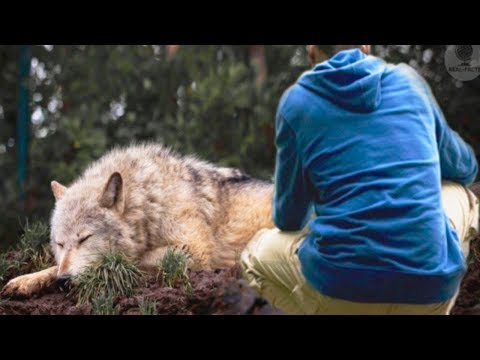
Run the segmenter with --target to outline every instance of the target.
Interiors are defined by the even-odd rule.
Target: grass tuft
[[[23,233],[20,240],[20,248],[22,248],[35,251],[39,251],[44,245],[48,245],[49,241],[49,226],[41,221],[36,221],[31,223],[27,220],[25,225],[23,228]]]
[[[0,255],[0,285],[13,275],[39,271],[43,270],[53,265],[53,257],[50,251],[49,244],[49,227],[44,222],[38,221],[31,223],[27,220],[25,224],[22,228],[23,233],[15,247],[6,253]]]
[[[176,282],[181,281],[188,289],[188,285],[190,285],[188,276],[187,271],[188,262],[189,258],[188,254],[180,250],[169,247],[166,252],[159,265],[159,271],[156,279],[161,278],[164,284],[168,287],[173,287]]]
[[[7,258],[7,255],[5,254],[0,254],[0,283],[1,285],[6,278],[11,266]]]
[[[155,300],[151,300],[147,298],[142,298],[139,302],[139,309],[143,316],[144,315],[155,315],[156,313],[157,303]]]
[[[76,286],[72,288],[69,295],[77,297],[77,301],[79,305],[88,303],[92,303],[94,299],[102,299],[106,301],[110,298],[114,298],[118,296],[131,296],[135,288],[139,286],[142,278],[143,274],[132,261],[128,260],[123,254],[117,253],[109,252],[101,256],[100,260],[92,265],[73,280]]]
[[[118,308],[114,307],[114,300],[113,296],[103,292],[92,300],[92,309],[94,315],[118,315]]]
[[[16,247],[15,251],[18,255],[11,262],[10,267],[20,272],[33,272],[43,270],[52,265],[53,259],[49,249],[49,226],[43,222],[37,221],[30,223],[28,220],[23,228],[23,233],[20,239],[19,243]]]

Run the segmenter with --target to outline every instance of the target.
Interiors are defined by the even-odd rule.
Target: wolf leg
[[[212,228],[202,221],[199,221],[195,219],[191,219],[185,222],[186,227],[179,238],[183,240],[178,243],[176,247],[186,252],[189,256],[188,268],[192,270],[211,270],[217,268],[213,260],[214,251],[218,245],[218,241],[216,240],[212,231]]]
[[[140,261],[140,265],[141,269],[149,273],[154,274],[159,270],[160,265],[161,261],[165,255],[166,252],[170,246],[163,246],[165,247],[160,247],[145,254]],[[172,248],[188,253],[188,250],[186,246],[183,247],[179,246],[171,246]],[[193,261],[190,256],[187,263],[187,267],[190,268],[194,265]]]
[[[170,247],[184,251],[189,255],[190,259],[188,266],[191,270],[210,270],[214,268],[212,262],[212,253],[218,243],[215,238],[211,227],[198,213],[186,211],[176,216],[172,222],[172,226],[163,228],[164,234],[163,246],[154,251],[153,255],[149,255],[151,259],[161,259],[168,247]]]
[[[140,261],[140,268],[145,271],[150,273],[153,274],[158,271],[159,265],[161,260],[164,256],[168,248],[169,247],[160,247],[156,249],[151,251],[150,251],[144,255],[143,256]]]
[[[1,297],[30,297],[41,292],[46,289],[54,285],[57,276],[58,266],[54,266],[45,270],[17,277],[9,281],[2,290],[0,294]]]

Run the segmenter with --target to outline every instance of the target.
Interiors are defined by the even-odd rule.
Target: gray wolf
[[[191,269],[215,269],[233,266],[249,240],[262,228],[272,228],[272,184],[248,176],[236,169],[215,166],[191,156],[182,156],[160,145],[152,144],[144,144],[114,149],[92,164],[81,176],[67,187],[53,180],[51,185],[56,201],[51,220],[51,248],[57,265],[47,270],[18,277],[10,281],[3,289],[2,296],[30,296],[59,281],[64,281],[79,274],[102,254],[108,251],[119,251],[135,261],[144,271],[154,271],[168,247],[182,248],[191,255]]]

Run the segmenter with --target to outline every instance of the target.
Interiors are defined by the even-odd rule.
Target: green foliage
[[[185,252],[169,247],[166,252],[159,265],[159,272],[157,278],[161,278],[164,284],[169,287],[173,287],[176,282],[181,282],[184,286],[189,287],[189,280],[187,272],[187,269],[189,257]]]
[[[151,300],[147,298],[142,298],[139,302],[139,309],[143,316],[144,315],[155,315],[156,313],[157,302],[155,300]]]
[[[121,254],[109,252],[105,254],[96,262],[74,279],[75,286],[72,289],[69,295],[77,298],[78,304],[83,304],[90,303],[95,299],[100,299],[100,304],[108,304],[109,298],[114,298],[118,296],[131,296],[135,288],[139,286],[141,282],[143,274],[134,263]]]
[[[236,166],[254,175],[269,178],[272,172],[274,159],[273,128],[276,103],[284,89],[305,69],[304,64],[292,63],[291,59],[302,46],[266,46],[266,59],[270,76],[261,87],[256,84],[256,71],[249,59],[249,46],[198,45],[182,46],[175,57],[169,58],[166,45],[142,46],[91,46],[77,45],[73,46],[32,46],[32,74],[29,85],[31,98],[30,108],[32,113],[26,206],[19,201],[16,177],[15,139],[18,47],[0,47],[0,98],[2,130],[0,134],[0,172],[2,176],[0,191],[5,196],[0,203],[0,240],[11,243],[17,239],[17,215],[47,219],[54,203],[49,184],[53,180],[68,184],[80,174],[91,161],[98,158],[108,149],[116,145],[125,145],[133,141],[160,141],[183,153],[191,153],[223,165]]]
[[[118,308],[114,307],[114,299],[112,295],[103,292],[99,294],[99,295],[92,299],[92,310],[94,315],[118,315]]]

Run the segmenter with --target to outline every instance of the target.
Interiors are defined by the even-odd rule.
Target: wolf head
[[[128,235],[128,229],[122,218],[125,206],[123,180],[120,173],[114,172],[101,187],[97,184],[75,183],[69,189],[55,181],[51,183],[52,190],[56,200],[55,208],[51,220],[51,247],[58,266],[58,279],[66,279],[78,275],[89,265],[109,250],[116,250],[122,242],[122,238]]]

